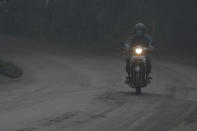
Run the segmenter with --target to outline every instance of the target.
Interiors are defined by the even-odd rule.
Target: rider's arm
[[[134,42],[134,37],[136,36],[132,36],[130,37],[123,43],[125,43],[124,46],[125,44],[125,49],[128,50],[132,47],[132,45]]]
[[[121,43],[122,47],[122,52],[125,54],[127,54],[129,49],[129,43],[126,41]]]
[[[124,43],[124,52],[127,56],[129,53],[130,48],[131,50],[132,43],[132,37],[128,38]]]
[[[124,42],[124,49],[126,50],[130,49],[130,42],[128,40]]]
[[[145,36],[148,42],[148,49],[151,51],[155,50],[154,49],[154,42],[152,38],[148,35]]]

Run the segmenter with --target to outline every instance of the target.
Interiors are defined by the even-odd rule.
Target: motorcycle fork
[[[146,84],[146,78],[147,78],[145,70],[147,70],[144,68],[146,68],[144,64],[145,63],[138,63],[134,65],[133,70],[133,74],[136,74],[136,68],[139,68],[139,70],[138,70],[140,75],[140,79],[139,83],[134,83],[137,84],[137,86],[139,86],[144,87]],[[134,77],[137,77],[135,76],[134,75],[133,80],[136,79]]]

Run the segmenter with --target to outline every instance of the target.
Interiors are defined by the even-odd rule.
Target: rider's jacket
[[[154,49],[153,42],[152,38],[148,35],[147,34],[143,36],[145,37],[140,37],[140,38],[135,35],[128,38],[124,43],[124,48],[127,50],[131,48],[132,48],[133,45],[138,42],[142,42],[146,43],[148,48],[150,49],[148,50],[153,50]]]

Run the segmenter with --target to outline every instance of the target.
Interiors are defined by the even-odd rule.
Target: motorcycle
[[[151,59],[147,56],[149,55],[149,51],[147,47],[142,44],[137,44],[132,47],[129,52],[130,56],[129,65],[129,72],[131,73],[128,73],[128,84],[131,88],[135,88],[136,90],[136,95],[141,95],[141,91],[143,87],[144,89],[149,83],[150,85],[150,80],[149,73],[148,73],[151,68],[149,61]]]

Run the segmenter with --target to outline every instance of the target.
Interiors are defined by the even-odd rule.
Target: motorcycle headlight
[[[142,54],[142,48],[136,48],[135,50],[136,54]]]

